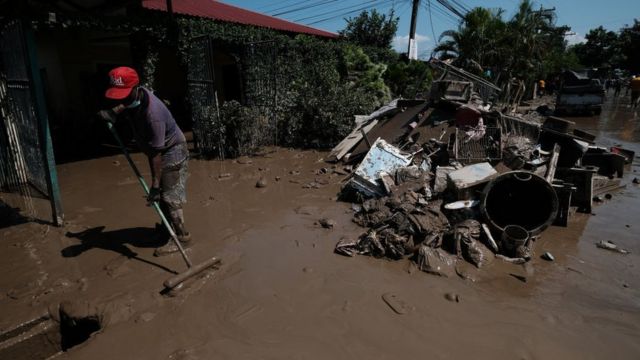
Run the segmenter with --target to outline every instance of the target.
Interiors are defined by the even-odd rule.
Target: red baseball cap
[[[131,92],[132,88],[139,84],[139,78],[137,72],[133,69],[129,67],[117,67],[109,72],[111,87],[106,91],[105,96],[110,99],[119,100],[126,98]]]

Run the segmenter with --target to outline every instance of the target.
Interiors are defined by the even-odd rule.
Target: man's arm
[[[162,174],[162,160],[160,152],[157,152],[153,155],[148,155],[149,165],[151,170],[152,180],[152,188],[160,188],[160,181]]]
[[[155,152],[155,154],[148,155],[148,159],[152,177],[151,187],[148,194],[147,199],[148,205],[150,205],[154,202],[160,202],[161,198],[160,180],[162,175],[162,160],[160,152]]]
[[[97,116],[102,119],[111,123],[116,123],[117,117],[120,113],[126,109],[126,107],[125,106],[120,104],[112,108],[98,111]]]

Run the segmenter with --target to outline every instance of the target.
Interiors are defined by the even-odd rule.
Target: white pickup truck
[[[605,92],[603,84],[597,79],[589,77],[586,72],[566,71],[564,74],[564,78],[557,95],[555,112],[559,115],[566,114],[591,113],[600,114],[605,97]]]

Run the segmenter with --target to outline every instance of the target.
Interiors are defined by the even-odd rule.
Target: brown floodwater
[[[351,222],[350,204],[336,201],[343,175],[318,172],[327,153],[274,148],[259,156],[225,161],[191,160],[185,216],[195,243],[188,252],[195,263],[217,255],[224,261],[219,270],[206,272],[172,297],[160,294],[163,280],[186,268],[180,256],[153,257],[155,215],[144,203],[140,188],[122,155],[61,165],[58,169],[67,222],[64,228],[55,228],[33,222],[1,228],[0,331],[39,316],[63,300],[88,300],[109,317],[102,331],[64,355],[68,359],[328,359],[390,359],[419,357],[433,359],[489,358],[496,359],[637,359],[640,353],[640,242],[640,188],[630,182],[640,168],[640,161],[634,160],[622,181],[628,186],[594,208],[594,215],[575,214],[567,228],[551,227],[535,245],[535,258],[523,267],[496,260],[481,270],[463,267],[471,279],[437,277],[416,270],[408,260],[390,261],[360,256],[349,258],[332,253],[336,242],[343,237],[356,237],[364,231]],[[596,133],[602,145],[619,144],[640,153],[638,116],[623,102],[609,100],[600,117],[572,118],[577,127]],[[607,239],[632,252],[625,255],[598,249],[595,242]],[[397,314],[382,298],[391,292],[402,305],[405,314]],[[317,222],[323,217],[337,221],[333,229],[322,228]],[[136,153],[135,162],[148,174],[145,158]],[[538,257],[547,250],[556,260],[550,263]],[[446,300],[445,294],[458,294],[459,303]],[[267,179],[267,187],[256,188],[259,178]]]

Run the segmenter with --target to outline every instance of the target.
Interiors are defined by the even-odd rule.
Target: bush
[[[221,108],[221,127],[209,123],[210,132],[202,132],[208,136],[222,138],[226,155],[235,156],[249,153],[258,146],[273,144],[301,147],[331,147],[350,132],[354,124],[354,115],[369,113],[390,99],[390,92],[382,77],[387,66],[372,61],[362,49],[343,41],[337,41],[302,35],[291,37],[266,29],[243,27],[239,25],[190,19],[181,21],[182,31],[180,50],[188,68],[190,63],[189,52],[191,42],[187,40],[202,33],[211,35],[214,40],[238,44],[236,57],[243,59],[244,89],[248,99],[246,104],[227,102]],[[267,46],[257,46],[249,52],[243,52],[243,44],[249,41],[275,40]],[[269,59],[275,48],[276,52],[275,64]],[[276,83],[265,85],[265,81],[271,81],[272,74]],[[208,144],[218,144],[218,140],[210,138]],[[271,87],[276,89],[275,95],[270,92]],[[210,152],[215,151],[213,146],[209,146]]]
[[[226,156],[236,157],[254,152],[260,146],[265,144],[265,134],[269,134],[269,119],[260,112],[258,108],[242,106],[239,102],[232,100],[224,103],[220,109],[220,116],[222,124],[223,134],[223,146]]]
[[[350,132],[354,124],[354,115],[369,113],[389,99],[389,91],[381,77],[385,67],[380,64],[373,64],[362,50],[345,43],[330,42],[299,35],[280,52],[279,60],[287,64],[279,64],[278,68],[284,71],[278,75],[279,100],[276,113],[279,124],[278,131],[280,144],[307,147],[329,147],[335,144]]]

